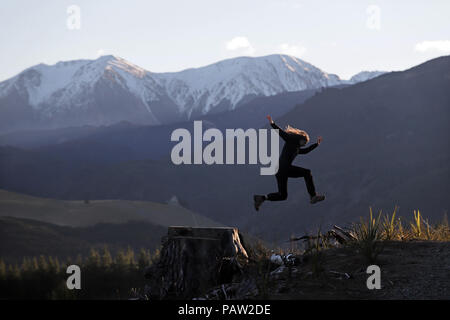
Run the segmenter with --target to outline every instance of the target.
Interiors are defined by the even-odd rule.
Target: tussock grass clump
[[[384,216],[382,224],[382,231],[383,239],[386,240],[393,240],[397,233],[397,225],[398,221],[396,220],[395,220],[397,208],[396,206],[391,217],[387,214]]]
[[[400,217],[396,218],[397,206],[391,215],[387,214],[383,216],[381,210],[376,218],[373,215],[371,206],[369,209],[369,217],[367,220],[361,219],[359,223],[353,225],[350,233],[354,239],[352,243],[357,246],[370,263],[374,263],[377,257],[383,250],[383,241],[388,240],[406,241],[411,240],[446,241],[450,241],[450,230],[446,214],[441,222],[433,225],[429,223],[428,219],[424,219],[419,210],[414,210],[412,220],[404,225]]]
[[[383,231],[383,226],[380,221],[381,217],[381,210],[377,218],[374,218],[373,215],[372,208],[370,208],[369,219],[367,220],[361,219],[360,223],[354,224],[351,234],[354,238],[354,242],[365,258],[367,259],[369,263],[374,263],[378,255],[382,252],[383,248],[381,243]],[[388,217],[385,221],[389,221]]]
[[[419,210],[414,210],[412,220],[404,224],[400,217],[396,217],[397,208],[396,206],[392,214],[393,215],[385,214],[381,220],[382,215],[381,210],[377,219],[372,218],[372,208],[370,208],[369,219],[368,221],[361,220],[360,224],[354,224],[352,228],[352,233],[358,241],[366,239],[379,240],[419,240],[442,241],[450,241],[450,230],[446,214],[442,221],[433,225],[429,221],[422,216]]]
[[[420,240],[443,241],[450,241],[450,230],[447,219],[446,214],[441,222],[433,225],[426,219],[421,215],[419,210],[414,210],[413,214],[414,214],[412,222],[409,223],[409,229],[404,229],[400,220],[399,220],[397,232],[397,239],[406,240]]]
[[[450,241],[450,229],[448,224],[447,215],[441,222],[434,225],[430,224],[428,219],[424,219],[419,210],[414,210],[412,220],[404,225],[400,217],[396,217],[398,207],[395,207],[392,215],[387,214],[383,216],[381,210],[376,218],[373,215],[372,208],[369,208],[369,219],[365,220],[361,218],[360,222],[353,225],[350,233],[354,239],[352,243],[356,245],[363,255],[367,258],[368,262],[373,263],[376,261],[377,257],[383,250],[383,241],[388,240],[398,240],[402,241],[413,240],[446,241]]]

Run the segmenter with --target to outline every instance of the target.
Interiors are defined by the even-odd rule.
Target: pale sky
[[[450,0],[419,1],[415,0],[346,0],[342,1],[306,0],[143,0],[39,0],[1,0],[0,5],[0,81],[13,76],[26,68],[39,63],[53,64],[59,61],[87,58],[92,59],[105,54],[114,54],[153,72],[178,71],[186,68],[203,66],[223,59],[245,55],[256,56],[278,53],[290,54],[309,62],[326,72],[336,74],[345,79],[362,70],[403,70],[435,57],[450,54]]]

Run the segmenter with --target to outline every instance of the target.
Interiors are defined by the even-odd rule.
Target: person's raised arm
[[[269,120],[270,124],[271,125],[273,129],[277,129],[281,138],[286,141],[288,141],[290,137],[289,138],[289,134],[288,134],[275,123],[270,115],[268,115],[267,118]]]
[[[299,148],[298,153],[301,154],[306,154],[313,150],[318,146],[319,146],[322,141],[323,140],[321,136],[319,136],[316,143],[313,144],[305,148]]]

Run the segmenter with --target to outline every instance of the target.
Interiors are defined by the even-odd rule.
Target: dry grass
[[[356,245],[359,250],[369,263],[375,263],[378,255],[383,251],[383,242],[392,240],[397,241],[423,240],[432,241],[450,241],[450,229],[446,215],[441,222],[433,225],[421,215],[419,210],[414,210],[412,220],[404,224],[400,218],[396,218],[397,206],[391,215],[387,214],[383,216],[381,210],[376,218],[373,216],[372,207],[369,211],[369,217],[367,220],[361,219],[360,223],[356,223],[352,227],[351,233],[355,240],[351,244]]]
[[[400,217],[396,217],[397,207],[391,215],[387,214],[383,216],[381,211],[376,219],[373,218],[372,210],[370,207],[370,216],[368,221],[361,220],[361,223],[354,225],[352,230],[359,240],[363,240],[370,239],[375,241],[388,240],[418,240],[441,241],[450,241],[450,230],[446,214],[441,222],[434,224],[432,224],[420,214],[419,210],[414,210],[412,220],[404,222]]]

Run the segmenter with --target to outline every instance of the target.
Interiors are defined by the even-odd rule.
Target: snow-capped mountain
[[[349,81],[350,84],[353,84],[369,80],[379,76],[386,73],[386,71],[364,71],[360,72],[351,77]]]
[[[282,55],[270,55],[256,58],[248,57],[242,57],[225,60],[208,66],[194,69],[188,69],[181,72],[154,74],[167,89],[167,93],[180,108],[181,112],[185,112],[190,116],[194,113],[204,114],[214,110],[233,109],[241,102],[250,96],[270,96],[283,92],[298,91],[336,85],[341,82],[338,76],[328,74],[310,64],[292,56]]]
[[[0,84],[0,125],[1,131],[29,128],[49,128],[88,125],[106,125],[126,120],[138,123],[155,124],[174,119],[178,109],[166,95],[166,90],[152,77],[151,73],[120,58],[112,56],[105,56],[95,60],[80,60],[65,62],[60,62],[51,66],[41,64],[27,69],[16,76]]]
[[[240,104],[257,96],[269,96],[284,92],[304,90],[336,85],[343,83],[336,75],[328,74],[308,63],[289,55],[272,55],[261,57],[242,57],[225,60],[204,67],[169,73],[153,73],[118,57],[109,55],[93,60],[79,60],[62,62],[52,65],[41,64],[28,68],[16,76],[0,83],[0,131],[10,131],[19,129],[48,128],[87,125],[109,125],[123,120],[153,125],[194,118],[199,115],[238,108]]]

